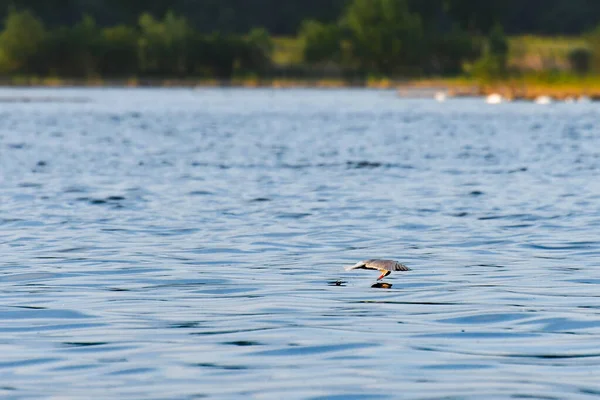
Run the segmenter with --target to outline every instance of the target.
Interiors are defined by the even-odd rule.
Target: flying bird
[[[376,279],[379,280],[389,275],[393,271],[410,271],[410,268],[396,261],[392,260],[371,259],[369,260],[361,261],[352,266],[346,267],[345,270],[366,269],[378,270],[382,274]]]

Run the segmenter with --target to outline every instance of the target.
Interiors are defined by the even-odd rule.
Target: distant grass
[[[567,70],[569,66],[568,56],[571,51],[578,48],[587,48],[587,44],[584,38],[580,36],[571,37],[559,36],[540,36],[524,35],[509,38],[509,64],[516,67],[526,70]]]
[[[301,40],[295,37],[274,37],[273,39],[274,47],[272,56],[274,64],[281,66],[287,66],[302,63],[303,59],[303,44]]]
[[[566,54],[570,49],[578,47],[586,47],[586,42],[584,38],[580,36],[546,36],[524,35],[522,36],[514,36],[509,38],[509,43],[512,48],[521,48],[529,52],[536,52],[540,51],[545,52],[556,52]]]
[[[585,39],[580,36],[544,36],[525,35],[521,36],[514,36],[509,38],[509,64],[527,70],[557,69],[562,70],[568,69],[568,53],[574,49],[587,47]],[[273,59],[274,64],[280,66],[296,65],[302,63],[302,56],[303,44],[301,40],[295,37],[273,37],[274,44]]]

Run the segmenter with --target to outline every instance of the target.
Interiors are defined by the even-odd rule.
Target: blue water
[[[370,399],[595,398],[600,395],[600,112],[598,103],[540,105],[525,103],[487,105],[480,99],[452,99],[444,103],[398,98],[393,91],[338,90],[137,89],[1,89],[0,98],[0,397],[8,399],[81,398],[156,399]],[[374,257],[398,259],[413,269],[385,277],[390,289],[372,288],[377,271],[344,271],[343,266]]]

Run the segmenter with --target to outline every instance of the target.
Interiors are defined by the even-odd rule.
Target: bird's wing
[[[405,265],[398,262],[397,262],[394,268],[394,271],[410,271],[411,269]]]
[[[365,268],[366,266],[367,261],[361,261],[352,266],[345,267],[345,270],[348,271],[352,270],[357,269]]]
[[[383,271],[408,271],[411,269],[406,266],[396,261],[392,260],[370,259],[372,260],[367,260],[361,261],[352,266],[346,267],[345,270],[364,269],[369,269]]]
[[[376,269],[382,271],[409,271],[410,269],[406,266],[396,261],[392,260],[369,260],[366,264],[366,268],[372,269]]]

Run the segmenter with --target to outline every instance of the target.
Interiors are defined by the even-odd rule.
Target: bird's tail
[[[347,272],[348,271],[361,268],[365,266],[365,263],[363,262],[359,262],[352,266],[348,266],[344,268]]]

